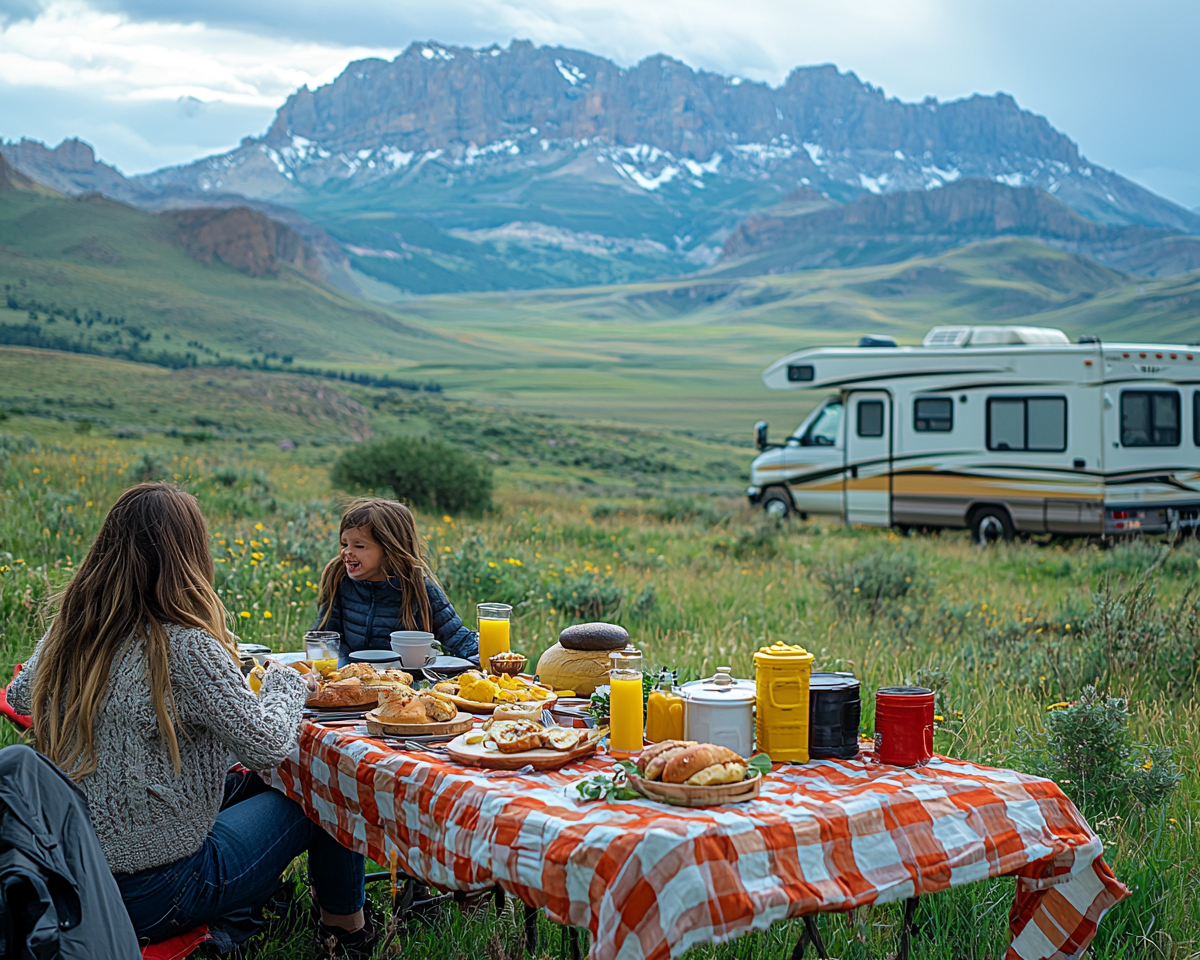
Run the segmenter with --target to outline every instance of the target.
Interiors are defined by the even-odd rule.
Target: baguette
[[[696,741],[687,741],[667,740],[652,745],[643,750],[637,764],[640,773],[646,780],[657,780],[661,778],[664,769],[671,758],[684,750],[696,745]]]
[[[696,774],[710,766],[727,763],[744,763],[743,759],[735,752],[727,748],[711,744],[698,744],[672,754],[662,772],[662,781],[666,783],[683,784]]]

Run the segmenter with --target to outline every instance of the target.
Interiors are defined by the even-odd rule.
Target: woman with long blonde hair
[[[381,498],[359,498],[348,503],[339,526],[340,553],[325,565],[318,588],[318,615],[312,629],[335,631],[341,635],[340,661],[345,662],[351,652],[366,649],[390,650],[390,632],[398,630],[417,630],[432,633],[446,654],[467,659],[478,657],[478,636],[466,628],[428,566],[412,512],[403,503]]]
[[[263,905],[279,887],[281,875],[295,857],[308,850],[310,877],[325,929],[351,957],[367,955],[375,934],[364,918],[364,857],[346,849],[306,817],[300,806],[251,775],[227,777],[229,753],[252,769],[269,769],[282,761],[296,742],[308,682],[293,670],[271,663],[256,698],[240,672],[235,639],[226,628],[227,614],[213,587],[213,568],[204,521],[195,498],[167,483],[146,483],[130,488],[114,503],[79,570],[57,600],[57,615],[8,693],[13,707],[32,716],[37,747],[86,792],[100,845],[116,878],[137,935],[156,941]]]

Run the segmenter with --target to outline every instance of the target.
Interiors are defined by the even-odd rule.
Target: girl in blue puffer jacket
[[[342,635],[339,663],[345,663],[351,652],[366,649],[390,650],[390,633],[397,630],[419,630],[432,633],[447,655],[470,659],[478,657],[478,636],[466,628],[426,563],[412,512],[400,502],[379,498],[364,498],[353,501],[343,514],[339,528],[340,554],[326,564],[320,580],[318,595],[319,613],[313,629],[336,631]]]

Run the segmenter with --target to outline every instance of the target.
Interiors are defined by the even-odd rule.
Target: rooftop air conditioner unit
[[[924,338],[922,345],[928,348],[955,348],[965,346],[971,335],[971,328],[966,326],[939,326],[931,329]]]

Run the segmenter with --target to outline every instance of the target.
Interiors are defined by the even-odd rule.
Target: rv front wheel
[[[982,546],[987,546],[999,540],[1010,541],[1014,538],[1014,529],[1007,511],[999,507],[982,507],[974,514],[971,523],[971,528],[973,539]]]
[[[767,515],[778,518],[783,518],[789,516],[793,510],[791,499],[786,492],[778,488],[771,488],[764,492],[760,503]]]

